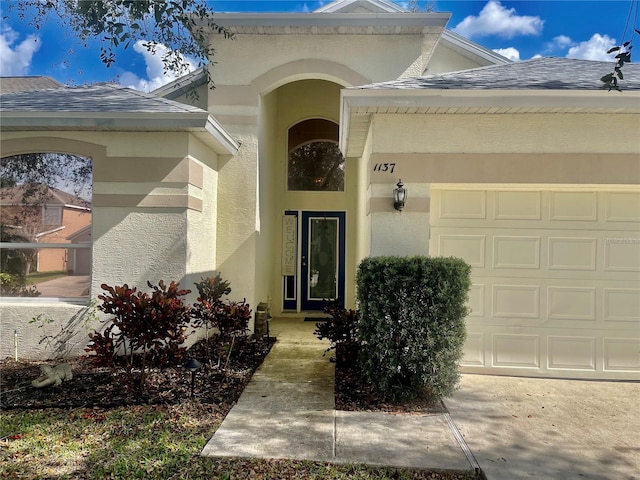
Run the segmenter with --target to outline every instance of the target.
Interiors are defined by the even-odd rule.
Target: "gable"
[[[407,11],[395,3],[385,0],[336,0],[314,11],[316,13],[403,13]]]

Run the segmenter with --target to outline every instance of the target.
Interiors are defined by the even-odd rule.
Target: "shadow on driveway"
[[[445,402],[453,419],[489,480],[546,479],[602,479],[621,480],[640,479],[640,383],[524,378],[477,375],[463,375],[460,390]]]

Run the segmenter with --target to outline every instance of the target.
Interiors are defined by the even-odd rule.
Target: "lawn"
[[[37,284],[52,280],[59,278],[68,276],[68,271],[50,271],[48,272],[38,272],[32,273],[27,276],[27,284]]]
[[[474,476],[355,465],[336,465],[318,462],[282,460],[214,459],[199,456],[199,452],[221,422],[227,407],[201,403],[196,400],[174,405],[123,407],[105,410],[98,408],[19,410],[4,411],[0,432],[0,479],[102,479],[106,478],[127,479],[331,479],[470,479]]]
[[[6,360],[0,361],[0,479],[11,479],[199,479],[417,479],[468,480],[475,478],[470,472],[461,474],[355,465],[337,465],[328,463],[286,460],[235,459],[213,459],[198,455],[240,396],[252,373],[269,351],[271,343],[262,341],[255,345],[236,350],[227,369],[222,370],[205,366],[198,374],[194,399],[190,399],[189,374],[180,368],[158,371],[149,376],[147,391],[143,396],[132,395],[130,389],[120,376],[114,376],[107,370],[94,368],[80,358],[73,363],[74,378],[60,385],[35,390],[30,381],[40,375],[39,362],[17,362]],[[205,342],[199,342],[190,351],[195,358],[204,358]]]

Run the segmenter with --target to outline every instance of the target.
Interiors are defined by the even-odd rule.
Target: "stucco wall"
[[[377,153],[412,153],[416,152],[433,153],[606,153],[626,153],[638,151],[637,133],[640,126],[639,115],[615,115],[615,131],[608,128],[613,120],[600,114],[575,113],[571,114],[535,114],[512,114],[390,115],[375,115],[372,125],[373,131],[373,151]]]
[[[8,301],[2,298],[0,305],[1,326],[0,331],[0,359],[15,358],[15,342],[17,334],[17,353],[18,359],[46,359],[52,356],[54,345],[42,340],[47,336],[55,336],[70,319],[84,308],[84,306],[61,302],[49,302],[45,300],[33,301]],[[82,355],[88,342],[89,327],[98,328],[96,323],[85,326],[81,323],[71,344],[71,355]],[[32,322],[40,314],[42,321]],[[51,323],[47,323],[48,318],[55,321]]]
[[[422,35],[259,35],[237,34],[233,41],[225,40],[220,37],[213,37],[213,45],[216,50],[215,61],[217,62],[212,71],[216,84],[225,85],[249,85],[258,77],[278,66],[313,59],[319,59],[348,67],[372,82],[389,80],[397,78],[421,55]],[[341,79],[342,75],[337,69],[334,73],[334,79]],[[307,71],[306,78],[311,74],[320,72]]]
[[[441,41],[434,50],[424,75],[429,75],[433,74],[457,71],[489,65],[488,61],[481,64],[466,57],[446,46]]]
[[[73,132],[2,132],[2,155],[47,151],[71,153],[91,157],[93,161],[93,246],[91,292],[92,299],[101,293],[100,284],[119,285],[125,283],[147,291],[146,282],[178,280],[183,287],[191,289],[202,274],[212,274],[216,267],[215,249],[218,157],[216,153],[188,133],[168,132],[163,133]],[[38,343],[43,331],[27,321],[40,314],[55,321],[50,327],[53,331],[65,324],[81,306],[60,302],[51,302],[41,298],[15,300],[0,299],[1,330],[0,357],[13,356],[13,331],[18,330],[21,355],[39,359],[48,354]],[[186,301],[193,302],[197,296],[195,291]]]

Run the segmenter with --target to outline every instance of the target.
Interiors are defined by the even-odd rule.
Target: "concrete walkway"
[[[273,319],[271,323],[271,334],[279,339],[235,405],[203,450],[202,455],[218,457],[241,457],[282,458],[325,461],[340,463],[355,463],[449,470],[471,470],[472,466],[455,437],[446,414],[422,415],[396,415],[383,413],[336,411],[334,407],[334,367],[323,354],[329,343],[319,341],[313,334],[316,323],[293,320]]]
[[[317,340],[313,333],[316,323],[297,320],[272,320],[272,332],[279,339],[239,400],[203,451],[203,456],[285,458],[451,470],[471,470],[479,465],[488,480],[513,480],[537,478],[548,480],[640,480],[640,383],[595,381],[581,381],[470,375],[463,375],[459,391],[445,401],[449,414],[423,415],[392,415],[383,413],[335,411],[333,394],[334,376],[333,365],[322,355],[327,344]]]

